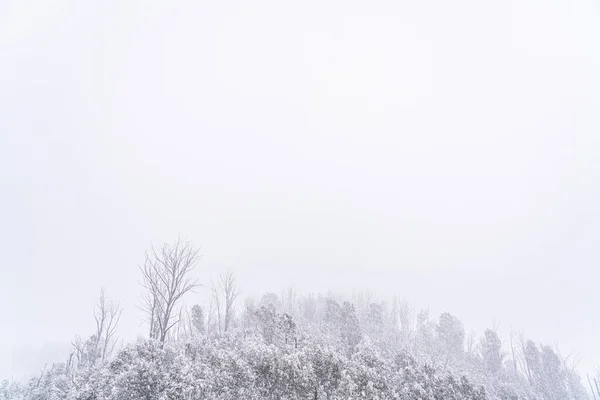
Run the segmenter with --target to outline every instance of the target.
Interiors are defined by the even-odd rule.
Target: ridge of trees
[[[511,332],[508,343],[503,343],[495,327],[486,330],[480,338],[466,332],[461,320],[446,312],[433,320],[426,309],[416,312],[405,300],[379,301],[364,293],[349,297],[315,295],[301,296],[291,288],[278,294],[266,293],[259,299],[248,298],[239,311],[238,299],[241,293],[233,271],[226,271],[211,285],[208,305],[194,304],[189,308],[184,307],[183,298],[199,286],[192,275],[198,260],[198,252],[191,243],[178,241],[146,254],[141,270],[144,293],[141,307],[148,325],[148,338],[127,345],[115,352],[118,325],[123,309],[102,291],[93,314],[97,329],[87,340],[75,339],[70,358],[42,371],[39,377],[23,383],[6,381],[0,382],[0,400],[34,400],[209,399],[353,399],[558,400],[600,398],[600,377],[588,377],[590,392],[586,391],[577,370],[577,356],[563,356],[558,349],[526,339],[522,332]]]

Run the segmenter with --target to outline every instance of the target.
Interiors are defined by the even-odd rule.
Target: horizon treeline
[[[363,292],[349,296],[333,295],[298,295],[293,288],[240,301],[241,290],[232,270],[222,273],[216,281],[205,285],[211,290],[208,304],[183,307],[183,300],[199,283],[194,277],[199,253],[190,242],[180,240],[147,252],[140,270],[144,292],[140,306],[148,328],[148,336],[118,348],[118,329],[122,308],[102,291],[93,314],[97,330],[85,339],[76,338],[69,359],[44,369],[39,376],[26,382],[1,381],[0,399],[20,400],[221,399],[452,399],[560,400],[597,398],[598,380],[587,377],[587,391],[577,370],[577,356],[564,356],[554,347],[537,343],[518,332],[511,332],[508,341],[502,342],[495,326],[486,329],[480,337],[467,332],[459,319],[446,311],[434,319],[427,310],[416,311],[404,300],[383,301]]]

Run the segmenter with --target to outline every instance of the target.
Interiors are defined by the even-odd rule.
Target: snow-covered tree
[[[167,340],[168,334],[180,321],[180,313],[178,309],[181,303],[183,296],[196,287],[196,280],[191,276],[198,259],[198,250],[194,248],[191,242],[183,242],[178,239],[173,245],[165,244],[157,251],[153,246],[151,251],[146,253],[144,265],[140,267],[143,278],[142,284],[146,291],[143,297],[142,306],[149,324],[149,336],[163,344]]]
[[[191,318],[191,325],[193,329],[196,334],[205,334],[205,321],[204,312],[201,306],[196,304],[196,305],[192,306],[190,318]]]
[[[493,377],[498,377],[502,371],[504,355],[502,351],[502,345],[499,337],[496,331],[488,329],[486,329],[482,340],[481,341],[481,356],[485,373]]]

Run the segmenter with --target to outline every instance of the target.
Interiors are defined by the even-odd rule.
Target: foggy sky
[[[598,310],[600,263],[600,3],[592,0],[422,1],[150,1],[0,0],[0,350],[40,347],[45,343],[68,343],[75,334],[90,335],[93,328],[92,308],[101,286],[125,308],[119,331],[128,341],[145,332],[139,309],[139,267],[148,246],[186,236],[202,250],[197,276],[205,284],[223,268],[234,268],[246,295],[293,286],[302,293],[360,289],[403,297],[417,306],[450,312],[480,334],[496,320],[505,336],[513,326],[530,338],[580,352],[584,369],[600,362]],[[12,359],[0,356],[0,378],[11,374]]]

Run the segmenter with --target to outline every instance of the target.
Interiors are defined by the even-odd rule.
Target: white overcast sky
[[[231,266],[247,294],[293,286],[302,291],[369,289],[384,295],[397,294],[419,306],[430,306],[433,312],[449,311],[479,333],[497,320],[504,335],[513,327],[535,339],[580,352],[585,369],[600,361],[598,306],[600,299],[600,4],[597,0],[392,0],[357,1],[51,0],[0,0],[0,347],[6,350],[71,340],[75,334],[91,334],[93,305],[101,286],[125,307],[120,333],[129,339],[144,331],[136,305],[140,294],[138,267],[149,244],[171,241],[179,235],[194,241],[204,255],[197,274],[202,282]],[[10,357],[0,357],[0,373],[11,373]]]

